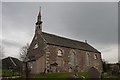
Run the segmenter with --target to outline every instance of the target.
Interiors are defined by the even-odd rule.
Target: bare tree
[[[20,54],[20,58],[23,62],[22,73],[23,77],[27,78],[25,79],[27,80],[28,79],[30,70],[27,59],[27,53],[29,48],[29,44],[28,43],[20,49],[20,53],[18,54]]]
[[[24,61],[27,59],[27,53],[29,46],[28,42],[27,44],[20,49],[20,58],[23,62]]]

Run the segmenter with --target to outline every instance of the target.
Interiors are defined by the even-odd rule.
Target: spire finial
[[[39,12],[41,12],[41,5],[39,8]]]
[[[38,17],[41,17],[41,7],[40,5],[39,10]]]
[[[39,31],[39,29],[41,33],[42,31],[42,27],[41,14],[41,7],[40,5],[37,18],[36,27],[36,31]]]
[[[37,19],[37,23],[41,23],[42,22],[41,19],[41,5],[39,8],[39,11]]]

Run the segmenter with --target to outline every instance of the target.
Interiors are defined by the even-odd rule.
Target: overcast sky
[[[118,2],[120,0],[0,0],[3,2]]]
[[[35,3],[31,2],[25,3],[26,2],[21,3],[13,2],[15,3],[3,2],[2,5],[2,35],[0,35],[0,37],[4,46],[5,54],[7,56],[11,56],[18,57],[20,50],[20,48],[28,43],[30,43],[34,35],[35,28],[35,24],[38,12],[40,5],[42,8],[42,17],[43,25],[42,27],[44,32],[46,32],[54,34],[73,39],[81,41],[87,40],[89,44],[90,44],[101,52],[102,56],[102,58],[109,62],[117,62],[118,60],[118,3],[116,2],[106,2],[108,3],[102,2],[104,3],[96,2],[97,3],[88,2],[84,3],[82,2],[72,3],[74,2],[52,3]]]

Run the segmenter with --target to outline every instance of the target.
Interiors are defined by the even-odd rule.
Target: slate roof
[[[2,59],[2,68],[5,69],[11,68],[14,69],[15,68],[16,69],[20,69],[22,66],[22,61],[21,61],[16,58],[11,57],[7,57],[7,58]]]
[[[66,38],[58,36],[51,34],[43,32],[42,33],[43,37],[47,42],[47,44],[50,44],[60,46],[66,47],[70,48],[83,50],[88,51],[100,53],[99,51],[87,43],[79,41]]]

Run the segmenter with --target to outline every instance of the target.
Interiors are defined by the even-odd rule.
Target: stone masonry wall
[[[78,71],[87,71],[90,67],[94,67],[100,71],[102,71],[101,56],[101,54],[99,53],[85,51],[76,49],[69,48],[58,46],[53,45],[49,45],[48,47],[49,49],[49,53],[50,51],[48,63],[49,64],[53,62],[56,62],[57,58],[57,52],[59,49],[63,51],[63,58],[64,64],[65,65],[61,66],[62,71],[65,72],[65,71],[69,72],[69,67],[70,69],[71,65],[69,64],[70,60],[69,56],[70,58],[70,51],[73,50],[76,52],[76,56],[77,60]],[[86,59],[86,53],[90,54],[89,55],[90,63],[88,66]],[[98,59],[93,59],[96,57],[94,57],[96,54],[97,58]],[[72,67],[76,67],[74,66],[72,66]]]

